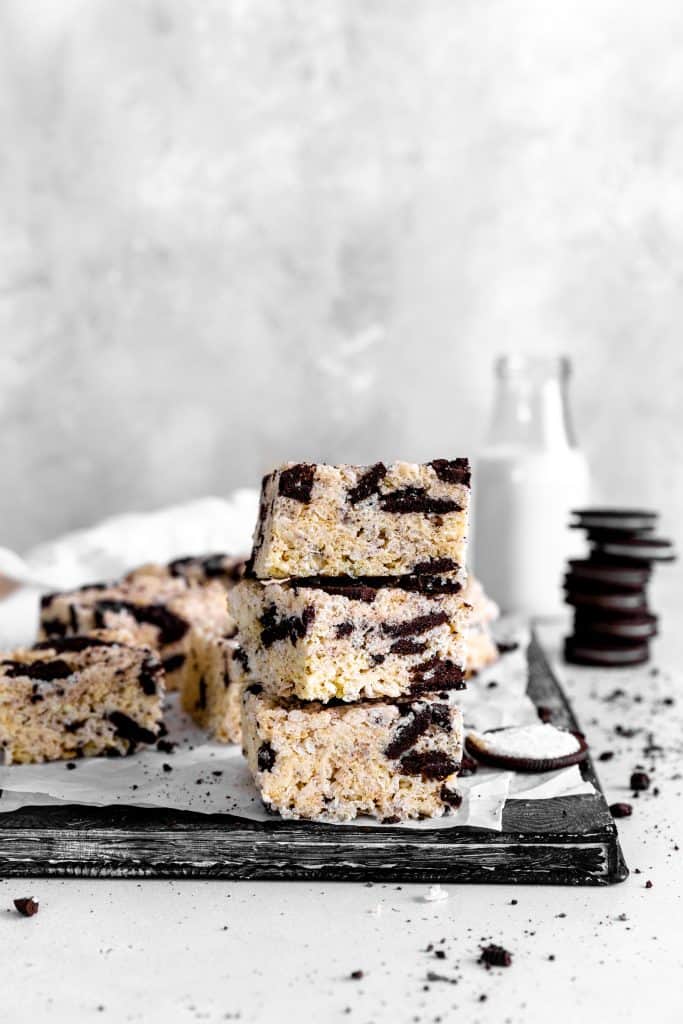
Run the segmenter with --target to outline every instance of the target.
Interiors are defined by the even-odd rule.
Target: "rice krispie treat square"
[[[243,696],[243,743],[248,765],[265,806],[285,817],[345,822],[365,813],[388,823],[412,818],[437,817],[457,808],[462,800],[455,787],[463,750],[463,726],[461,710],[448,702],[416,701],[401,704],[383,701],[336,705],[273,700],[256,684],[248,685]]]
[[[351,701],[381,697],[397,698],[464,687],[465,657],[464,635],[470,610],[448,578],[431,577],[428,591],[402,589],[400,585],[384,586],[366,581],[318,579],[263,582],[251,579],[241,581],[229,595],[229,604],[238,628],[239,641],[245,655],[250,679],[260,682],[270,695],[326,702],[332,699]]]
[[[198,629],[194,631],[188,662],[188,666],[181,688],[181,703],[184,710],[217,741],[225,743],[241,743],[241,710],[242,696],[245,680],[243,652],[234,639],[223,637]]]
[[[136,645],[134,639],[124,631],[100,631],[87,636],[60,637],[0,656],[0,747],[4,753],[5,764],[49,761],[102,754],[113,755],[131,754],[142,744],[154,743],[159,735],[164,691],[164,672],[156,652]]]
[[[448,571],[458,573],[464,583],[470,488],[470,468],[467,459],[436,460],[424,465],[401,462],[368,466],[309,464],[285,464],[264,478],[251,562],[248,571],[259,578],[309,577],[318,575],[363,577],[420,574]]]
[[[80,634],[103,628],[125,629],[141,644],[150,646],[159,652],[166,675],[166,683],[169,690],[177,689],[181,684],[194,628],[208,629],[222,636],[234,631],[234,623],[228,612],[226,592],[220,583],[214,582],[203,585],[189,583],[184,579],[143,575],[134,579],[112,584],[91,584],[73,591],[45,595],[41,600],[40,633],[42,638]]]

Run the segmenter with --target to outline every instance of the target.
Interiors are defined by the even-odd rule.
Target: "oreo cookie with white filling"
[[[575,638],[585,638],[606,637],[621,640],[646,640],[657,634],[657,617],[648,611],[628,613],[613,613],[606,611],[591,610],[591,612],[577,611],[574,626]]]
[[[481,732],[469,731],[466,740],[466,751],[478,761],[488,766],[525,773],[542,773],[567,767],[583,761],[588,756],[588,746],[580,734],[560,729],[548,723],[535,723],[529,725],[508,727]]]
[[[673,545],[669,540],[647,536],[639,536],[635,537],[625,537],[621,539],[603,540],[596,543],[594,548],[596,552],[623,558],[636,559],[648,562],[669,562],[674,561],[676,557]]]
[[[658,514],[648,510],[608,508],[574,509],[571,514],[576,517],[577,521],[574,525],[580,528],[614,529],[622,531],[646,531],[652,528],[657,520]]]
[[[569,575],[564,580],[566,603],[577,608],[593,608],[623,612],[644,611],[647,607],[646,596],[644,588],[632,589],[623,589],[617,586],[601,583],[577,580]]]
[[[640,589],[648,583],[651,577],[651,565],[647,562],[638,563],[634,561],[613,559],[596,556],[588,559],[574,559],[569,561],[569,570],[567,577],[577,582],[585,580],[591,583],[607,584],[626,589]]]

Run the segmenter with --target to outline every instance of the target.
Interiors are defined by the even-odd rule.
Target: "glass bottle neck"
[[[547,359],[517,356],[504,358],[498,361],[496,368],[498,378],[488,436],[488,446],[529,450],[568,449],[576,446],[569,409],[568,388],[569,365],[565,359]]]

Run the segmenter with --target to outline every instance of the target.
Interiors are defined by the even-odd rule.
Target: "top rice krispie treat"
[[[363,577],[458,572],[464,582],[470,487],[470,465],[466,458],[452,460],[438,459],[423,465],[400,462],[364,466],[288,463],[263,479],[260,508],[249,571],[259,579],[319,576]]]

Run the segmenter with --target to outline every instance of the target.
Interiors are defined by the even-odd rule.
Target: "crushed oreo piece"
[[[441,751],[426,751],[424,752],[411,752],[403,756],[399,763],[401,774],[416,776],[422,776],[423,780],[441,780],[457,772],[459,763]]]
[[[646,791],[650,786],[650,778],[648,774],[643,771],[636,771],[631,774],[630,781],[630,788],[636,792]]]
[[[50,682],[60,679],[64,679],[72,675],[76,671],[60,658],[50,661],[38,661],[30,663],[24,663],[12,660],[7,660],[0,662],[0,666],[6,676],[13,678],[24,677],[43,682]]]
[[[458,571],[459,566],[457,562],[450,558],[446,557],[442,557],[420,562],[415,564],[412,571],[415,576],[438,574]]]
[[[156,744],[156,748],[159,752],[167,754],[173,754],[176,748],[177,744],[168,740],[164,739],[159,739]]]
[[[140,669],[139,678],[140,685],[145,695],[152,696],[156,694],[158,689],[162,668],[156,658],[152,656],[146,656],[143,661]]]
[[[621,818],[628,817],[632,815],[633,808],[631,804],[624,802],[619,802],[612,804],[609,808],[613,818]]]
[[[390,648],[390,653],[396,655],[407,656],[424,653],[428,645],[424,642],[420,642],[404,637],[394,642]]]
[[[432,460],[429,464],[441,481],[453,484],[460,484],[469,487],[471,483],[471,470],[468,458],[457,458],[453,460],[440,459]]]
[[[258,770],[262,772],[271,772],[274,766],[276,759],[276,752],[269,742],[264,742],[259,748],[257,755],[257,762]]]
[[[300,616],[291,616],[278,619],[276,605],[270,604],[264,611],[259,620],[262,627],[261,634],[261,642],[266,649],[270,648],[276,642],[288,639],[295,647],[297,642],[305,636],[310,625],[315,620],[315,608],[311,606],[306,606]]]
[[[363,501],[378,492],[380,483],[386,475],[387,471],[386,467],[382,462],[378,462],[369,469],[358,481],[355,487],[348,491],[348,500],[353,505]]]
[[[354,627],[351,621],[347,621],[338,624],[335,628],[335,636],[337,639],[341,639],[349,635],[353,632]]]
[[[38,913],[39,909],[39,903],[32,898],[17,898],[13,900],[13,902],[16,909],[23,917],[31,917]]]
[[[391,741],[385,750],[385,756],[392,760],[399,757],[412,747],[416,742],[430,727],[432,723],[431,708],[426,704],[425,706],[413,708],[411,716],[400,725]]]
[[[349,976],[351,980],[361,980],[364,976],[364,971],[359,969],[351,972]]]
[[[458,791],[449,789],[446,785],[443,785],[440,791],[440,797],[442,802],[453,809],[458,809],[461,805],[463,800],[462,796]]]
[[[487,968],[494,967],[507,967],[511,965],[512,961],[512,954],[502,946],[492,943],[481,948],[481,954],[478,962],[484,964]]]
[[[411,668],[411,678],[413,682],[411,689],[413,693],[426,692],[443,689],[464,689],[466,685],[463,670],[449,659],[444,659],[437,655]]]
[[[462,511],[462,506],[456,501],[452,499],[436,498],[429,496],[424,488],[409,486],[404,489],[383,494],[379,496],[379,504],[382,510],[389,513],[404,514],[415,513],[440,515]]]
[[[402,637],[420,635],[449,622],[449,615],[444,611],[442,612],[432,612],[428,614],[416,617],[407,621],[392,623],[382,623],[382,631],[389,636]]]
[[[282,496],[307,504],[310,502],[315,475],[315,466],[301,462],[285,470],[280,475],[278,493]]]
[[[232,656],[233,660],[238,662],[242,667],[246,674],[249,670],[249,664],[246,652],[242,647],[238,646],[234,651]]]
[[[138,723],[133,719],[121,711],[111,711],[104,717],[114,726],[116,736],[129,742],[132,751],[138,743],[150,744],[155,742],[157,738],[156,734]]]

